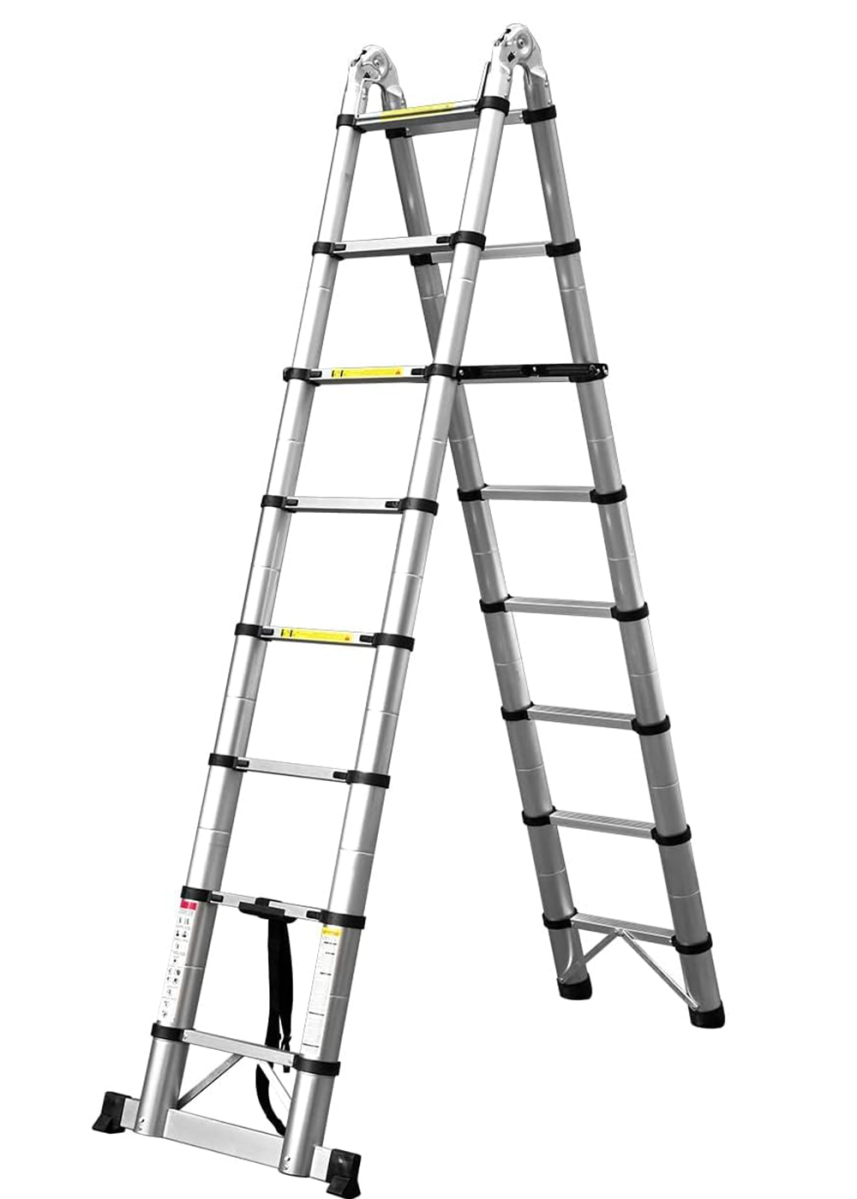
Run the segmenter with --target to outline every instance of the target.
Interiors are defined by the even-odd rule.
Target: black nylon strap
[[[629,610],[622,610],[615,606],[611,607],[611,617],[615,620],[621,623],[626,623],[639,621],[649,617],[649,611],[648,606],[645,602],[640,608]]]
[[[551,930],[572,929],[572,919],[577,913],[577,909],[573,909],[568,916],[555,920],[550,919],[543,914],[542,918],[544,926]]]
[[[479,113],[484,109],[494,109],[508,115],[510,108],[510,103],[508,99],[493,95],[485,95],[478,100],[475,106],[475,112]]]
[[[574,255],[581,252],[581,244],[578,238],[573,241],[565,243],[547,242],[545,248],[546,256],[551,258]]]
[[[451,235],[449,239],[449,243],[450,248],[454,248],[458,243],[476,245],[480,250],[485,250],[486,238],[484,234],[475,231],[465,230],[458,230]]]
[[[635,717],[632,721],[632,728],[639,736],[655,736],[663,734],[670,730],[671,724],[669,716],[666,716],[662,721],[652,724],[642,724]]]
[[[534,816],[529,816],[526,812],[522,812],[522,822],[528,827],[542,827],[552,825],[551,815],[557,810],[553,806],[550,813],[544,813]]]
[[[269,1007],[268,1020],[264,1044],[269,1047],[290,1052],[291,1027],[293,1000],[293,976],[288,924],[292,922],[292,918],[268,920],[267,949],[268,953]],[[285,1127],[275,1112],[270,1102],[269,1079],[261,1067],[257,1065],[255,1082],[257,1098],[267,1119],[281,1136],[285,1135]]]
[[[439,509],[438,502],[420,497],[404,497],[398,501],[397,507],[401,513],[407,510],[415,510],[427,512],[433,515],[437,515]]]
[[[534,124],[556,119],[557,111],[555,105],[550,105],[545,107],[537,109],[524,109],[522,114],[523,124]]]
[[[704,941],[691,944],[684,944],[679,942],[675,936],[672,937],[672,944],[679,954],[691,956],[701,954],[707,952],[713,948],[713,941],[710,933],[708,933]]]
[[[659,846],[670,847],[677,846],[689,842],[692,836],[689,824],[683,831],[675,834],[660,834],[657,829],[653,828],[651,834],[652,838]]]

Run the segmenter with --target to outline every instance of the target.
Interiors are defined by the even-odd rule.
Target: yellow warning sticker
[[[352,632],[295,628],[282,628],[281,637],[285,639],[339,643],[351,643],[355,640]]]
[[[322,935],[325,936],[340,937],[342,934],[342,930],[337,928],[332,928],[328,926],[324,926],[322,930]]]
[[[386,111],[378,114],[380,120],[394,120],[404,118],[416,117],[448,111],[455,108],[455,102],[445,102],[443,103],[391,110]]]
[[[382,377],[398,377],[404,375],[404,366],[394,367],[373,367],[351,368],[336,368],[331,370],[331,378]]]

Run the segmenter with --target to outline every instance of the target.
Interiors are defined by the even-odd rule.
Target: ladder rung
[[[581,929],[600,933],[621,932],[626,931],[638,940],[662,944],[671,944],[674,933],[672,929],[580,913],[576,913],[571,919],[574,926]]]
[[[295,1055],[289,1052],[253,1043],[186,1028],[181,1039],[187,1044],[218,1050],[230,1054],[237,1054],[243,1057],[291,1067]]]
[[[291,512],[349,513],[356,514],[388,514],[399,515],[400,510],[400,499],[345,497],[288,497],[284,505],[284,510]]]
[[[478,115],[475,110],[476,100],[459,101],[365,114],[356,119],[355,126],[363,133],[405,127],[411,136],[447,131],[451,129],[471,129],[477,127]],[[518,109],[509,111],[505,118],[505,125],[521,124],[523,120],[523,110]]]
[[[282,911],[287,917],[312,921],[319,921],[323,909],[316,907],[311,907],[286,903],[280,901],[265,899],[265,905],[278,911]],[[257,897],[234,893],[216,891],[211,894],[211,902],[221,907],[238,908],[242,905],[259,905],[260,901]]]
[[[349,646],[368,648],[373,648],[375,644],[375,634],[364,632],[313,629],[284,626],[260,626],[258,634],[260,639],[270,641],[280,641]],[[259,626],[251,626],[255,629]]]
[[[605,618],[611,618],[613,605],[611,602],[594,601],[579,601],[539,598],[518,597],[510,597],[505,602],[506,611]]]
[[[346,241],[333,243],[331,253],[341,260],[429,254],[435,262],[450,262],[455,251],[448,245],[450,236],[428,236]],[[490,260],[542,257],[546,256],[546,242],[526,242],[522,243],[506,243],[485,247],[481,255],[481,261]]]
[[[598,381],[608,376],[608,367],[602,363],[557,363],[529,364],[501,364],[465,365],[458,368],[456,377],[459,382],[474,383],[509,382],[561,382],[586,383]],[[375,383],[425,383],[426,366],[397,365],[325,368],[310,371],[310,382],[317,385]]]
[[[257,758],[245,758],[236,759],[235,769],[248,772],[254,772],[327,781],[347,781],[347,771],[332,768],[283,762]]]
[[[458,375],[459,381],[467,383],[512,382],[561,382],[588,383],[606,378],[609,372],[606,363],[565,363],[464,365],[459,368]]]
[[[557,810],[551,816],[551,822],[557,826],[616,834],[652,840],[652,830],[656,827],[653,823],[621,818],[609,817],[576,812]]]
[[[374,366],[327,368],[311,371],[311,382],[320,385],[347,385],[367,383],[425,383],[425,366]]]
[[[484,485],[481,489],[484,500],[548,501],[581,502],[590,503],[593,489],[591,486],[528,486]]]
[[[584,710],[542,705],[533,705],[527,710],[529,720],[565,723],[612,728],[631,729],[634,716],[626,714],[591,710]]]

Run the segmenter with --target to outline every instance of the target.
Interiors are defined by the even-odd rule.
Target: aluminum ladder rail
[[[350,66],[308,286],[282,416],[191,861],[181,899],[141,1098],[108,1091],[95,1128],[110,1134],[130,1129],[270,1165],[286,1175],[319,1178],[336,1195],[357,1196],[360,1156],[323,1145],[361,932],[398,720],[447,442],[451,448],[522,802],[560,993],[565,999],[588,999],[592,992],[587,964],[613,941],[624,940],[687,1005],[692,1025],[719,1028],[724,1019],[671,743],[604,387],[607,369],[598,359],[549,88],[539,46],[526,26],[511,25],[496,42],[476,101],[407,109],[394,64],[380,47],[368,46]],[[275,919],[321,922],[319,949],[300,1053],[202,1032],[194,1024],[218,906]],[[243,775],[254,772],[345,783],[348,798],[328,907],[317,908],[225,892],[222,881]],[[247,749],[268,642],[285,640],[373,649],[375,659],[354,768],[321,767],[249,757]],[[271,623],[292,518],[306,511],[388,514],[401,520],[382,626],[376,633],[294,628]],[[420,384],[426,394],[407,494],[401,498],[303,497],[295,494],[313,400],[318,387],[382,382]],[[593,486],[488,486],[484,482],[464,386],[498,381],[573,382],[577,388],[593,476]],[[491,516],[491,503],[505,501],[594,503],[599,514],[613,585],[613,603],[516,597],[508,593]],[[433,358],[429,366],[319,368],[338,264],[348,258],[407,255],[414,269]],[[482,258],[552,257],[568,332],[572,363],[462,366],[470,308]],[[514,612],[617,620],[632,688],[633,715],[536,704],[530,698],[515,627]],[[554,809],[535,725],[541,720],[632,731],[639,735],[654,816],[653,823]],[[652,840],[659,846],[673,928],[583,914],[574,907],[558,830],[565,827]],[[484,231],[504,125],[531,126],[552,241],[487,247]],[[368,242],[342,240],[361,135],[382,129],[388,137],[408,236]],[[461,127],[477,130],[459,229],[448,237],[431,235],[412,137]],[[242,1059],[255,1060],[290,1099],[284,1137],[187,1112],[193,1100]],[[227,1055],[203,1079],[181,1094],[187,1052],[192,1044]],[[684,985],[674,980],[642,946],[671,945],[678,951]],[[526,109],[510,111],[509,99],[515,68],[523,68]],[[292,1069],[295,1087],[289,1096],[273,1066]],[[365,112],[371,86],[381,89],[382,110]],[[601,934],[594,946],[584,953],[580,931]],[[445,295],[439,262],[451,262]]]

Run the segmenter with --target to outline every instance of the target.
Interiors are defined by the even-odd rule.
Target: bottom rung
[[[672,929],[580,913],[572,916],[572,924],[578,929],[605,934],[626,932],[639,940],[668,945],[672,943],[674,933]]]

